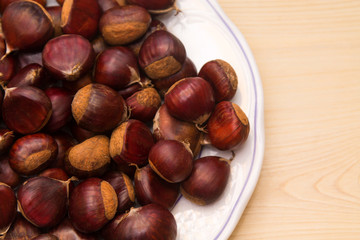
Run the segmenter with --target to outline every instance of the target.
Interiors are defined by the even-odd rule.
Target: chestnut
[[[148,161],[148,155],[151,148],[154,144],[153,136],[149,128],[143,122],[134,119],[130,119],[119,126],[113,131],[110,140],[110,154],[112,159],[117,163],[121,165],[125,162],[129,164],[133,163],[139,166],[147,165]]]
[[[65,132],[61,131],[52,134],[52,136],[56,142],[58,147],[58,153],[56,159],[51,163],[50,167],[55,168],[64,168],[64,161],[67,150],[77,144],[77,141],[69,134]]]
[[[30,223],[18,212],[16,216],[15,220],[13,223],[5,236],[4,240],[17,240],[30,239],[39,235],[40,235],[40,230],[36,227]]]
[[[140,81],[140,73],[139,71],[136,57],[128,48],[119,46],[106,49],[97,57],[96,63],[94,69],[94,81],[98,83],[104,84],[116,90],[119,90],[130,84]]]
[[[153,85],[150,79],[145,76],[142,73],[140,76],[140,80],[139,82],[135,82],[118,91],[119,94],[125,99],[126,99],[132,95],[136,92],[148,87],[152,87]]]
[[[102,12],[103,13],[112,8],[121,6],[125,6],[126,4],[125,0],[97,0],[99,5]]]
[[[246,115],[238,105],[234,103],[227,101],[223,101],[217,104],[207,124],[208,135],[211,145],[221,150],[228,150],[232,149],[236,146],[240,145],[245,142],[249,135],[250,127],[249,121]]]
[[[97,0],[65,0],[62,6],[61,19],[61,25],[62,31],[66,34],[77,34],[82,36],[90,40],[94,38],[97,32],[99,19],[100,19],[101,11],[99,6]]]
[[[19,70],[15,76],[11,78],[10,82],[7,85],[8,88],[23,86],[32,86],[40,88],[46,88],[49,84],[50,83],[49,79],[45,70],[41,65],[36,63],[32,63]]]
[[[19,209],[25,218],[34,225],[40,228],[46,228],[53,227],[60,223],[66,214],[68,198],[69,196],[69,185],[72,179],[66,181],[62,181],[51,178],[41,176],[37,176],[29,179],[20,186],[17,193]]]
[[[89,234],[85,234],[78,231],[74,228],[68,218],[65,218],[58,226],[50,230],[50,233],[60,239],[73,240],[96,240],[95,236],[93,236]]]
[[[17,1],[21,1],[19,0],[2,0],[0,3],[0,13],[3,13],[7,6],[13,2]],[[45,0],[32,0],[38,3],[43,6],[45,6],[47,1]]]
[[[62,7],[60,6],[53,6],[49,7],[46,7],[47,12],[48,12],[51,17],[52,21],[54,25],[54,37],[57,37],[63,34],[61,27],[61,17]]]
[[[171,209],[174,205],[179,195],[179,184],[170,183],[164,180],[160,177],[153,171],[149,165],[137,169],[135,173],[134,180],[134,187],[136,195],[138,202],[142,205],[146,205],[151,203],[155,203],[161,205],[167,209]]]
[[[78,231],[85,233],[91,233],[99,230],[115,216],[118,204],[118,201],[116,193],[113,187],[107,182],[98,178],[88,178],[75,187],[71,194],[69,204],[69,210],[68,212],[71,223]]]
[[[164,30],[158,30],[149,35],[145,40],[140,49],[139,54],[139,64],[149,78],[154,79],[164,78],[169,76],[177,72],[181,69],[184,62],[186,58],[186,51],[184,46],[180,40],[175,36],[169,32]]]
[[[6,235],[6,234],[10,227],[16,215],[17,203],[15,194],[11,187],[1,182],[0,183],[0,210],[1,214],[0,223],[0,238],[3,239],[3,236]]]
[[[118,213],[122,213],[130,209],[135,203],[135,194],[133,185],[131,180],[125,173],[116,171],[109,171],[101,178],[104,180],[110,183],[111,185],[114,189],[117,195],[118,199],[118,207],[117,211]]]
[[[166,13],[172,10],[177,10],[177,12],[181,10],[178,10],[175,4],[175,0],[126,0],[128,4],[132,4],[141,6],[147,9],[150,13],[155,14],[161,14]]]
[[[52,108],[50,99],[46,95],[43,90],[30,86],[20,86],[22,87],[6,88],[5,90],[5,94],[2,106],[2,113],[3,119],[7,127],[12,130],[19,133],[24,134],[29,134],[34,133],[41,130],[45,125],[48,121],[52,113]]]
[[[198,130],[198,128],[192,123],[180,120],[171,116],[168,111],[166,105],[162,104],[158,110],[153,120],[153,132],[154,136],[157,141],[162,140],[177,140],[181,142],[185,142],[189,144],[194,156],[198,155],[201,149],[201,143],[203,136],[202,132]]]
[[[78,79],[88,72],[91,68],[95,60],[95,54],[91,44],[87,39],[79,35],[73,34],[66,34],[58,37],[54,38],[47,42],[44,48],[42,53],[43,63],[44,66],[52,75],[61,80],[74,81]]]
[[[48,168],[39,174],[39,176],[41,176],[55,179],[63,181],[65,181],[69,179],[69,177],[63,169],[59,168]]]
[[[126,99],[126,103],[130,110],[130,116],[131,118],[140,120],[144,122],[150,122],[154,117],[157,111],[161,104],[161,98],[157,91],[153,88],[146,88],[144,89],[136,92],[132,95]]]
[[[237,76],[235,71],[229,63],[225,61],[220,59],[216,59],[208,62],[203,65],[199,72],[198,76],[201,77],[209,82],[213,88],[216,102],[227,101],[232,99],[236,92],[237,88],[238,81]]]
[[[108,46],[105,41],[103,37],[100,35],[99,35],[94,39],[93,39],[91,43],[92,43],[93,48],[95,52],[96,57],[97,56],[106,49],[108,48]]]
[[[82,142],[70,148],[67,152],[66,156],[64,160],[65,168],[66,172],[70,175],[76,176],[80,178],[85,178],[89,177],[100,176],[106,171],[109,166],[110,162],[109,145],[109,138],[104,135],[97,135]]]
[[[135,40],[143,36],[146,32],[148,28],[151,21],[151,17],[145,8],[139,6],[133,5],[128,5],[121,7],[117,7],[110,9],[103,14],[100,19],[99,25],[99,29],[106,42],[111,45],[122,45],[130,43]]]
[[[42,66],[42,51],[18,51],[16,55],[17,57],[17,58],[18,67],[21,69],[30,64],[36,63]]]
[[[0,158],[0,182],[2,182],[8,185],[13,188],[17,187],[20,183],[22,179],[19,175],[19,174],[14,171],[10,166],[9,161],[9,157],[6,153],[6,155],[1,155]]]
[[[44,46],[47,41],[53,36],[54,28],[50,15],[39,3],[32,1],[15,1],[7,6],[2,16],[2,28],[7,44],[7,52],[11,52],[15,50],[32,50],[39,49]]]
[[[172,75],[171,76],[159,79],[154,79],[153,82],[154,86],[158,91],[160,95],[160,96],[164,97],[169,88],[175,83],[180,80],[184,78],[191,77],[195,77],[197,76],[197,72],[196,67],[192,61],[188,58],[187,57],[182,67],[179,71]]]
[[[5,40],[3,36],[0,36],[0,58],[1,58],[5,55],[6,51],[6,44]]]
[[[17,64],[15,59],[13,55],[4,55],[0,60],[0,82],[4,85],[6,85],[16,73],[17,68]]]
[[[79,80],[73,81],[63,81],[62,84],[64,88],[71,92],[71,93],[75,95],[77,91],[89,84],[92,83],[93,83],[92,76],[90,73],[88,73],[86,74],[78,79]]]
[[[64,126],[69,122],[70,122],[72,118],[71,105],[73,99],[73,95],[70,92],[63,88],[57,87],[52,87],[45,90],[45,93],[49,98],[51,102],[52,106],[52,115],[51,115],[49,120],[46,125],[45,124],[44,130],[50,132],[55,132],[60,129]]]
[[[213,90],[211,86],[208,82],[203,79],[199,77],[191,77],[189,78],[185,78],[175,83],[171,87],[165,95],[164,102],[170,114],[175,117],[181,120],[186,121],[193,122],[200,125],[204,123],[210,116],[215,106],[215,102]]]
[[[93,132],[80,127],[80,125],[79,127],[75,121],[72,121],[70,125],[70,129],[71,133],[78,142],[82,142],[96,135],[97,134]]]
[[[33,238],[30,239],[32,240],[59,240],[59,238],[53,235],[48,233],[43,233],[45,234],[41,234]]]
[[[230,160],[215,156],[207,156],[195,160],[192,172],[188,178],[183,182],[181,184],[181,192],[186,198],[195,203],[199,205],[206,205],[211,203],[218,199],[223,192],[227,184],[230,172]]]
[[[137,208],[133,208],[127,213],[117,216],[103,231],[105,239],[120,239],[124,240],[139,239],[146,239],[169,240],[175,240],[177,235],[177,226],[175,218],[169,210],[157,204],[150,204]]]
[[[54,139],[49,135],[42,133],[35,133],[37,134],[27,135],[22,137],[16,140],[12,146],[9,153],[10,157],[9,161],[11,168],[21,175],[27,175],[27,176],[38,173],[42,171],[54,161],[56,157],[58,152],[58,148],[56,143]]]
[[[8,129],[2,128],[4,129],[0,129],[0,155],[7,153],[14,141],[14,135],[13,131],[12,131]]]
[[[160,140],[152,147],[150,151],[148,160],[151,167],[160,177],[167,181],[171,183],[175,183],[180,182],[186,179],[190,174],[192,170],[193,164],[193,155],[190,149],[187,144],[180,142],[176,140]]]
[[[73,117],[79,126],[93,132],[99,132],[99,133],[111,130],[121,123],[125,119],[127,112],[125,101],[123,99],[114,89],[102,84],[90,84],[80,89],[75,95],[71,105]]]

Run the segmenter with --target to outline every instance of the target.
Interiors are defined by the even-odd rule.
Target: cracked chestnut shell
[[[164,30],[158,30],[149,35],[145,40],[139,51],[139,64],[149,78],[154,79],[164,78],[169,76],[177,72],[181,69],[184,62],[186,58],[186,51],[184,46],[180,40],[175,36],[169,32]]]
[[[0,183],[0,210],[1,214],[0,223],[0,238],[2,238],[2,236],[6,234],[6,233],[9,229],[16,216],[17,203],[15,194],[11,187],[1,182]]]
[[[85,38],[79,35],[73,34],[67,34],[54,38],[47,42],[44,48],[42,53],[43,63],[44,66],[52,75],[61,80],[74,81],[78,79],[88,72],[92,67],[95,60],[95,54],[92,46],[90,42]]]

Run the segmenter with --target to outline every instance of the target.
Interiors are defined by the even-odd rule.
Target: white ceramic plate
[[[261,82],[253,56],[243,36],[232,22],[228,19],[215,0],[177,0],[177,5],[181,11],[176,17],[173,12],[160,17],[167,27],[169,31],[176,35],[184,44],[189,58],[194,62],[198,70],[208,61],[216,59],[222,59],[230,63],[236,71],[239,83],[237,93],[232,101],[236,102],[248,116],[250,123],[250,134],[245,144],[235,150],[236,156],[231,165],[231,174],[227,187],[219,200],[209,206],[197,206],[181,196],[172,212],[176,219],[178,227],[178,240],[197,240],[226,239],[230,236],[237,224],[255,188],[261,169],[264,151],[264,124],[263,95]],[[230,158],[231,154],[227,152],[222,152],[210,147],[204,147],[201,156],[214,155]],[[56,5],[55,0],[48,0],[49,5]]]

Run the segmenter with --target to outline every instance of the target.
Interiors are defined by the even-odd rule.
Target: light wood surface
[[[360,9],[360,1],[334,0],[218,0],[219,4],[244,35],[254,54],[261,76],[264,90],[266,142],[264,162],[259,182],[247,207],[230,240],[264,239],[269,240],[328,239],[345,240],[360,240]]]

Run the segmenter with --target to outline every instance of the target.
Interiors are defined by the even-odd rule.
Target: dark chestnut
[[[8,88],[14,87],[25,86],[32,86],[44,89],[48,86],[50,82],[47,74],[45,70],[41,65],[36,63],[32,63],[19,70],[17,73],[10,81],[7,85]]]
[[[74,97],[72,104],[72,115],[79,126],[93,132],[104,132],[113,129],[125,119],[127,112],[125,101],[123,99],[114,89],[102,84],[88,84],[88,85],[79,90]]]
[[[118,205],[118,201],[116,193],[113,187],[107,182],[98,178],[88,178],[75,187],[70,197],[68,214],[71,222],[74,227],[81,232],[86,233],[91,233],[99,230],[107,223],[114,218]]]
[[[232,149],[236,146],[240,145],[245,142],[248,137],[250,129],[249,121],[246,115],[238,105],[234,103],[227,101],[222,101],[216,105],[215,109],[210,118],[207,124],[208,137],[212,145],[217,148],[221,150],[228,150]]]
[[[41,130],[45,125],[48,121],[52,113],[52,108],[50,99],[47,96],[42,90],[35,87],[29,86],[21,86],[23,87],[5,88],[5,94],[2,106],[2,113],[3,119],[7,127],[12,130],[19,133],[24,134],[29,134],[34,133]]]
[[[183,121],[180,120],[171,116],[168,111],[164,104],[160,106],[160,107],[154,118],[153,123],[153,132],[154,136],[157,141],[162,140],[177,140],[181,142],[185,142],[189,144],[194,156],[197,156],[199,153],[201,148],[202,134],[194,124],[189,122]]]
[[[95,136],[97,134],[93,132],[80,127],[80,125],[79,127],[75,121],[72,121],[70,125],[70,129],[71,133],[78,142],[82,142],[85,141],[85,140]]]
[[[0,83],[3,83],[1,84],[6,85],[16,73],[17,69],[17,64],[15,59],[13,55],[6,55],[6,56],[1,58],[0,61]]]
[[[99,19],[100,19],[101,11],[99,6],[97,0],[65,0],[62,7],[61,18],[61,23],[62,31],[66,34],[77,34],[82,36],[90,40],[94,38],[97,32]]]
[[[127,47],[115,47],[109,48],[103,51],[97,58],[94,70],[94,81],[98,83],[104,84],[116,90],[119,90],[130,84],[140,81],[140,74],[138,66],[136,57]]]
[[[154,79],[164,78],[169,76],[177,72],[181,69],[184,62],[186,58],[186,51],[184,46],[180,40],[175,36],[169,32],[164,30],[158,30],[149,35],[145,40],[143,44],[140,49],[139,56],[139,64],[149,78]]]
[[[42,51],[30,51],[32,52],[26,51],[18,51],[16,55],[17,57],[17,58],[18,67],[21,69],[30,64],[36,63],[42,66]]]
[[[39,49],[53,36],[54,28],[50,15],[39,3],[32,1],[15,1],[7,6],[2,16],[2,28],[7,44],[7,52],[11,52],[15,50],[32,50]]]
[[[141,6],[147,9],[150,13],[155,14],[161,14],[166,13],[170,11],[175,10],[179,11],[176,6],[175,4],[175,0],[125,0],[128,2],[127,3]]]
[[[51,163],[50,167],[55,168],[64,168],[64,161],[67,150],[77,144],[77,141],[69,134],[65,132],[61,131],[52,134],[52,136],[56,142],[58,147],[58,153],[56,159]]]
[[[199,72],[199,77],[201,77],[209,82],[213,88],[216,102],[226,101],[227,100],[231,100],[235,94],[237,89],[238,79],[237,81],[237,76],[235,71],[229,63],[225,61],[220,59],[216,59],[208,62],[203,65]]]
[[[175,117],[181,120],[186,121],[193,122],[197,124],[203,124],[210,116],[215,106],[215,102],[213,90],[211,86],[208,82],[203,79],[199,77],[192,77],[188,78],[185,78],[175,83],[171,87],[165,95],[165,100],[164,102],[170,114]]]
[[[88,72],[91,68],[95,60],[95,54],[91,44],[87,39],[79,35],[73,34],[66,34],[58,37],[54,38],[47,42],[43,50],[42,54],[43,60],[43,64],[48,71],[52,74],[59,79],[69,81],[74,81],[78,79]]]
[[[0,129],[0,155],[7,153],[14,141],[14,135],[13,131],[12,131],[8,129],[2,128],[4,129]]]
[[[174,183],[180,182],[186,179],[190,174],[192,170],[193,164],[193,155],[189,147],[185,144],[176,140],[160,140],[152,147],[150,151],[148,160],[151,167],[160,177],[169,182]]]
[[[17,187],[20,183],[22,179],[19,175],[19,174],[14,171],[10,166],[9,161],[9,157],[6,153],[6,155],[1,155],[0,158],[0,182],[2,182],[12,187],[13,188]]]
[[[42,133],[35,133],[37,134],[27,135],[22,137],[15,141],[10,150],[10,157],[9,161],[11,168],[21,175],[30,175],[38,173],[42,171],[54,161],[57,155],[58,151],[57,145],[54,139],[49,135]]]
[[[97,135],[82,142],[70,148],[67,153],[64,161],[66,172],[72,175],[82,178],[92,177],[96,176],[100,176],[106,171],[109,166],[110,162],[109,143],[109,138],[104,135]]]
[[[103,13],[112,8],[121,6],[125,6],[126,4],[125,0],[97,0],[101,10]]]
[[[49,7],[46,7],[47,12],[50,14],[52,21],[54,25],[54,37],[55,37],[59,36],[63,34],[61,27],[61,17],[62,7],[60,6],[53,6]]]
[[[151,148],[154,144],[153,136],[149,128],[143,122],[134,119],[130,119],[119,126],[113,131],[111,136],[110,143],[110,155],[113,160],[121,165],[124,161],[130,164],[132,163],[141,166],[148,164],[148,155]]]
[[[91,42],[96,55],[97,56],[106,49],[108,48],[108,46],[105,41],[104,38],[100,35],[98,35],[95,39],[91,40],[93,41]]]
[[[131,179],[124,173],[116,171],[109,171],[101,178],[104,180],[110,183],[114,189],[117,195],[118,199],[118,207],[117,211],[118,213],[122,213],[130,209],[135,203],[135,194],[133,185]]]
[[[78,79],[79,80],[73,81],[63,81],[63,87],[65,88],[73,94],[75,95],[77,91],[89,84],[92,83],[93,83],[92,76],[90,73],[88,73],[86,74]]]
[[[73,99],[73,95],[70,92],[63,88],[57,87],[52,87],[45,90],[45,93],[49,98],[51,102],[52,106],[52,114],[49,120],[46,125],[45,124],[44,130],[50,132],[54,132],[60,129],[64,126],[69,122],[70,122],[72,118],[71,105]]]
[[[69,177],[63,169],[59,168],[48,168],[39,174],[39,176],[41,176],[55,179],[63,181],[65,181],[69,179]]]
[[[144,122],[150,122],[154,117],[157,111],[161,104],[161,98],[157,91],[153,88],[146,88],[144,89],[136,92],[132,95],[126,99],[126,103],[130,111],[130,118],[136,119],[140,120]]]
[[[6,44],[5,40],[3,36],[0,36],[0,58],[1,58],[5,55],[6,51]]]
[[[0,223],[0,239],[3,239],[10,227],[13,221],[16,216],[17,202],[15,194],[12,188],[4,183],[0,182],[0,210],[1,214]]]
[[[98,239],[96,237],[89,234],[85,234],[78,231],[74,228],[68,218],[65,218],[59,225],[51,230],[50,233],[60,239],[67,240],[94,240]]]
[[[33,238],[30,239],[32,240],[59,240],[59,238],[53,235],[48,233],[43,233],[45,234],[41,234]]]
[[[156,203],[166,208],[171,209],[174,205],[179,195],[179,184],[170,183],[164,180],[160,177],[153,171],[149,165],[137,169],[135,173],[134,180],[134,187],[136,195],[138,202],[142,205],[146,205],[152,203]]]
[[[4,240],[25,240],[30,239],[39,235],[40,235],[40,230],[36,227],[30,223],[18,212],[15,220],[11,226],[9,230],[5,236]]]
[[[197,159],[194,163],[194,166],[192,172],[188,178],[181,184],[181,192],[186,198],[199,205],[206,205],[211,203],[218,199],[223,192],[227,184],[230,172],[230,161],[226,159],[220,157],[214,156],[208,156]]]
[[[150,79],[145,76],[146,75],[141,74],[140,77],[140,82],[135,82],[118,91],[119,94],[125,99],[126,99],[132,95],[136,92],[148,87],[152,87],[153,85]]]
[[[106,42],[111,45],[122,45],[127,44],[143,36],[146,32],[148,28],[151,21],[151,17],[147,10],[142,7],[133,5],[127,5],[122,7],[117,7],[110,9],[103,14],[100,19],[99,25],[99,29]]]
[[[44,228],[53,227],[60,223],[66,214],[68,198],[69,196],[69,185],[72,180],[62,181],[51,178],[40,176],[29,179],[20,186],[17,192],[18,202],[20,211],[27,220],[37,227]]]
[[[2,0],[0,3],[0,13],[3,13],[7,6],[13,2],[17,1],[21,1],[19,0]],[[47,2],[46,0],[32,0],[38,3],[43,6],[45,6]]]

